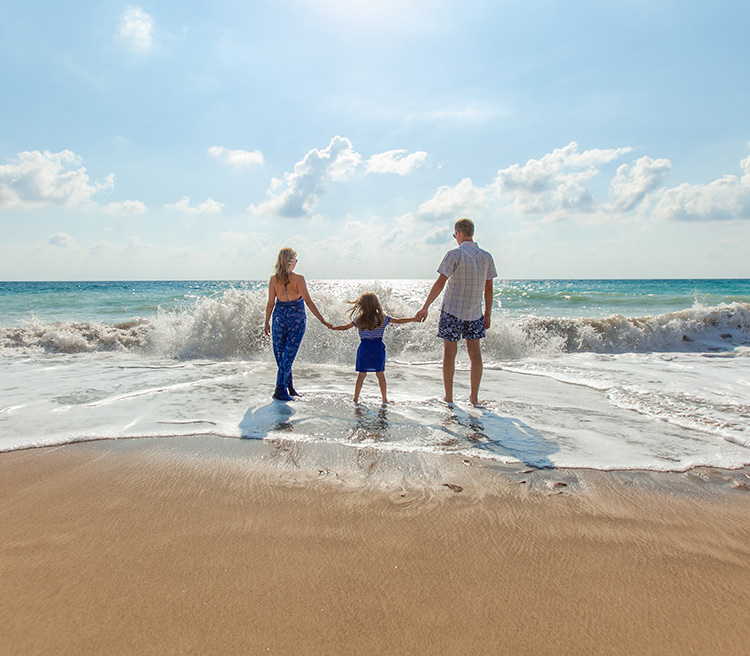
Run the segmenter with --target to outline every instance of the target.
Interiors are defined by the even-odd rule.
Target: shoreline
[[[7,654],[152,653],[459,654],[470,653],[529,654],[602,653],[621,654],[744,653],[750,610],[750,495],[743,486],[749,471],[700,468],[683,473],[545,470],[464,462],[461,458],[428,459],[352,450],[346,455],[308,444],[198,437],[86,442],[0,454],[0,563],[5,592],[0,607]]]
[[[11,454],[54,451],[91,445],[114,451],[144,451],[144,458],[152,450],[159,450],[156,445],[164,446],[163,454],[170,453],[177,458],[193,452],[193,463],[211,464],[236,462],[240,459],[258,473],[265,470],[268,480],[284,485],[294,473],[308,476],[309,480],[329,476],[331,467],[341,468],[350,480],[348,486],[368,487],[368,476],[363,476],[359,462],[361,454],[367,453],[393,475],[403,476],[403,463],[407,463],[412,476],[417,473],[415,485],[429,485],[425,476],[435,474],[429,463],[455,463],[450,471],[456,471],[455,462],[459,462],[487,472],[483,482],[493,488],[500,482],[524,485],[538,492],[546,492],[545,488],[569,491],[581,490],[592,483],[592,479],[609,479],[625,486],[636,486],[646,491],[713,498],[719,495],[750,492],[750,463],[731,467],[703,464],[677,469],[654,469],[631,467],[601,469],[587,466],[536,466],[521,462],[505,462],[464,454],[416,452],[395,450],[384,452],[364,445],[288,440],[279,434],[263,438],[231,437],[209,434],[167,435],[111,438],[104,437],[44,445],[31,445],[0,452],[0,459]],[[278,453],[295,451],[295,455],[280,459]],[[380,480],[375,483],[382,489],[384,481]],[[419,470],[431,470],[415,472],[414,462]],[[270,464],[272,469],[264,469]]]

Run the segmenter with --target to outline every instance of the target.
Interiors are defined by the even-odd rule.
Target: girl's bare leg
[[[380,371],[375,373],[379,384],[383,403],[388,403],[387,398],[387,389],[386,380],[384,372]]]
[[[359,398],[362,387],[366,376],[366,372],[359,372],[355,385],[354,396],[354,402],[357,403]]]

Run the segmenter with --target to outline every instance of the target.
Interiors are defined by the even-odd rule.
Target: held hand
[[[324,324],[328,329],[333,329],[333,326],[331,322],[327,321],[325,321]]]
[[[426,319],[428,314],[427,310],[423,308],[418,311],[415,316],[415,321],[420,322],[424,322]]]

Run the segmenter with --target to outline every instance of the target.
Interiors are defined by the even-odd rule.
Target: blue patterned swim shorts
[[[483,317],[476,320],[469,321],[460,319],[441,310],[437,336],[443,339],[454,342],[458,342],[462,337],[467,340],[478,340],[486,336]]]

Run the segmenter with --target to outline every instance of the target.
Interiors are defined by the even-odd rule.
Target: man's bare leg
[[[453,342],[444,339],[444,352],[442,368],[445,393],[444,401],[447,403],[453,403],[453,383],[455,368],[455,362],[457,351],[457,342]]]
[[[468,355],[470,359],[470,381],[471,385],[470,398],[470,402],[476,405],[478,402],[478,393],[483,371],[483,365],[480,340],[467,340],[466,343]]]

